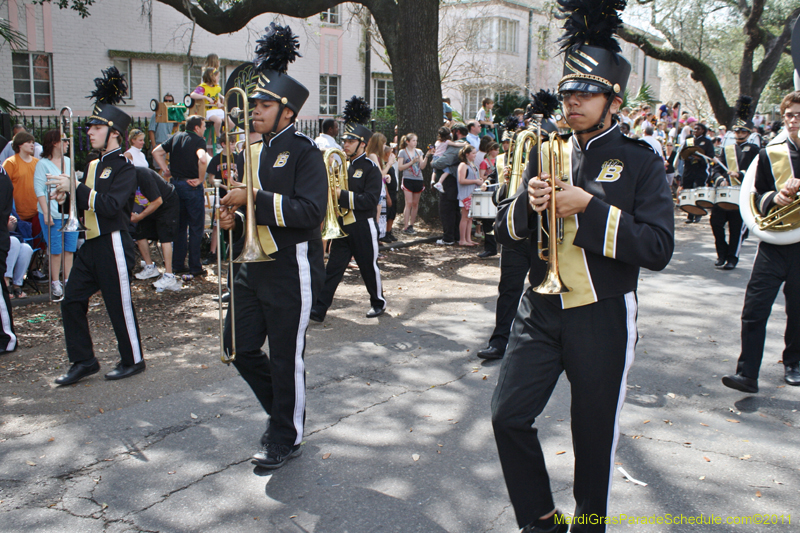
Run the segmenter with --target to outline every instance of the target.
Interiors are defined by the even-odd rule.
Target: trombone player
[[[785,349],[782,357],[784,368],[784,380],[789,385],[800,386],[800,278],[800,241],[787,244],[774,244],[764,241],[760,243],[746,292],[742,316],[742,347],[735,374],[724,376],[721,381],[725,386],[747,393],[757,393],[759,372],[763,356],[767,322],[778,291],[783,283],[786,302],[787,323],[785,333]],[[785,96],[781,104],[781,112],[788,135],[782,141],[771,143],[760,151],[756,162],[757,168],[755,180],[755,203],[761,216],[765,216],[773,209],[800,203],[797,196],[800,183],[800,89]]]
[[[305,338],[311,307],[324,279],[323,253],[320,229],[326,210],[328,190],[326,172],[321,153],[313,141],[295,129],[294,122],[309,93],[304,86],[286,74],[287,65],[296,55],[296,44],[289,28],[283,28],[272,23],[267,33],[258,43],[254,87],[248,96],[252,106],[252,127],[263,136],[263,142],[246,146],[252,159],[254,199],[257,235],[245,235],[245,239],[258,239],[263,250],[272,260],[241,264],[234,278],[224,336],[225,351],[231,355],[232,335],[236,338],[236,356],[233,363],[253,391],[269,418],[267,429],[261,439],[261,448],[253,457],[254,464],[265,469],[276,469],[301,453],[305,416],[305,371],[304,360]],[[220,227],[227,231],[237,225],[236,209],[246,204],[246,188],[232,188],[221,201]],[[270,61],[268,50],[290,50],[294,53]],[[235,331],[231,331],[231,307],[235,313]],[[261,350],[266,339],[268,343],[269,356]]]
[[[526,290],[519,303],[492,401],[492,422],[504,477],[520,529],[532,533],[564,533],[570,528],[565,517],[556,510],[535,421],[545,407],[562,371],[571,383],[572,438],[575,455],[574,495],[576,503],[571,532],[604,532],[620,412],[625,397],[627,372],[633,361],[636,342],[637,283],[640,266],[659,271],[667,265],[673,252],[673,208],[660,156],[644,144],[624,137],[612,117],[619,109],[631,69],[612,33],[620,22],[615,4],[604,10],[607,21],[591,15],[597,0],[559,0],[567,31],[561,41],[566,60],[558,88],[565,116],[574,135],[561,143],[557,133],[541,149],[542,172],[500,205],[496,225],[497,239],[505,245],[523,240],[537,227],[540,214],[563,221],[563,238],[559,244],[557,224],[550,227],[548,259],[560,267],[554,275],[564,280],[561,290],[545,291],[545,285]],[[529,280],[533,288],[551,276],[553,265],[539,258],[533,248]],[[562,172],[550,177],[550,152],[558,153]],[[556,203],[551,200],[550,178],[557,182]]]

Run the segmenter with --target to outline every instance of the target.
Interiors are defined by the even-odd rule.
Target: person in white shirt
[[[123,155],[136,167],[150,168],[142,149],[144,147],[145,137],[144,132],[135,128],[129,133],[130,147]]]
[[[335,148],[341,150],[343,149],[335,140],[339,133],[339,126],[337,121],[332,118],[323,120],[322,125],[322,131],[319,136],[314,139],[315,142],[320,150],[324,151],[330,148]]]
[[[472,120],[467,125],[468,130],[468,134],[465,139],[478,151],[480,146],[480,138],[481,124],[476,120]]]
[[[643,129],[643,135],[642,140],[648,143],[663,160],[663,150],[660,141],[653,136],[654,132],[653,126],[650,122],[646,122]]]

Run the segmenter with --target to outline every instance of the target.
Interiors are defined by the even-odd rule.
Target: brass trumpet
[[[548,263],[548,269],[545,278],[541,284],[533,290],[541,294],[561,294],[572,291],[564,283],[560,275],[558,259],[558,244],[563,243],[563,219],[556,219],[556,199],[558,187],[557,182],[562,179],[565,150],[563,139],[556,133],[550,133],[548,142],[549,154],[549,172],[550,176],[549,183],[552,189],[550,195],[549,203],[546,211],[548,219],[548,232],[543,229],[541,212],[538,217],[538,236],[537,241],[539,258]],[[541,177],[543,148],[540,142],[539,155],[539,175]],[[548,236],[548,247],[543,247],[543,233]]]
[[[347,162],[347,156],[342,150],[335,148],[328,148],[323,154],[327,175],[329,187],[327,208],[325,218],[323,222],[322,237],[323,240],[329,240],[347,237],[347,232],[346,234],[338,221],[338,217],[343,217],[348,214],[351,210],[339,206],[339,199],[336,193],[337,189],[347,189],[348,185]],[[338,156],[342,164],[339,164],[333,156]]]

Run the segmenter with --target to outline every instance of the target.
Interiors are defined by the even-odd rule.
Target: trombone
[[[338,217],[343,217],[349,213],[351,209],[339,207],[339,199],[336,193],[337,189],[347,189],[348,185],[347,164],[346,166],[347,156],[342,150],[335,148],[329,148],[323,153],[323,157],[326,168],[329,187],[327,208],[322,230],[322,240],[329,240],[341,238],[349,236],[344,231],[338,221]],[[337,162],[333,156],[338,156],[341,163]]]
[[[565,151],[565,143],[558,133],[554,132],[549,135],[549,168],[551,192],[548,206],[546,210],[548,221],[548,231],[543,230],[542,213],[538,217],[538,233],[537,244],[539,258],[548,263],[547,273],[542,283],[533,289],[536,293],[554,295],[572,291],[564,283],[560,275],[558,259],[558,244],[563,243],[563,219],[557,219],[556,210],[557,182],[563,174],[563,159]],[[542,143],[539,145],[538,177],[542,176]],[[543,247],[543,232],[548,238],[548,247]],[[539,138],[541,138],[541,124],[538,128]]]
[[[226,364],[232,363],[236,357],[236,343],[235,310],[233,264],[271,261],[274,260],[265,253],[260,242],[255,217],[255,209],[253,196],[254,188],[254,182],[250,137],[250,115],[247,95],[244,90],[238,87],[233,87],[225,93],[225,100],[229,101],[231,95],[236,94],[241,97],[242,108],[233,108],[227,113],[232,119],[241,118],[245,142],[243,157],[243,170],[244,184],[234,184],[229,180],[229,188],[246,188],[246,211],[244,243],[243,251],[235,260],[233,256],[233,228],[228,231],[228,249],[229,253],[228,266],[230,281],[230,293],[229,310],[231,317],[231,353],[227,353],[224,346],[224,320],[222,311],[221,272],[221,243],[219,239],[219,223],[217,227],[217,234],[218,242],[217,251],[219,308],[221,361]],[[226,132],[226,155],[228,170],[232,168],[230,146],[231,137],[242,132],[236,132]]]

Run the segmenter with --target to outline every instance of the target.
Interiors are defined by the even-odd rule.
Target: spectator
[[[320,150],[324,152],[325,150],[333,148],[340,150],[342,150],[342,146],[336,142],[336,138],[339,134],[339,125],[336,119],[329,118],[322,121],[322,133],[314,140]]]
[[[160,123],[156,121],[156,113],[153,114],[149,121],[148,134],[151,147],[160,145],[166,142],[172,134],[175,124],[176,123],[164,122]],[[163,101],[168,104],[174,104],[174,97],[168,93],[163,96]]]
[[[652,123],[646,122],[643,127],[643,135],[642,140],[648,143],[659,156],[663,159],[663,153],[662,146],[658,139],[654,138],[654,129]]]
[[[149,168],[149,165],[143,152],[142,149],[144,147],[145,139],[144,133],[138,129],[134,129],[129,133],[130,148],[123,154],[134,166],[138,167]]]
[[[471,205],[471,195],[473,190],[482,183],[479,177],[477,168],[474,163],[477,152],[471,145],[461,149],[459,156],[461,163],[458,168],[458,194],[459,206],[461,209],[461,218],[459,228],[460,238],[459,245],[464,246],[477,246],[477,242],[472,241],[471,236],[472,219],[468,216]]]
[[[454,124],[453,117],[453,110],[451,106],[451,101],[449,97],[443,97],[443,118],[444,126],[450,127]]]
[[[15,206],[21,220],[32,223],[32,234],[37,237],[42,230],[38,219],[36,194],[34,188],[34,175],[36,166],[39,160],[34,156],[35,144],[33,136],[24,130],[16,134],[12,142],[15,155],[5,161],[3,165],[11,180],[14,187],[13,193]]]
[[[682,128],[679,137],[679,144],[681,145],[685,144],[687,138],[691,136],[693,131],[692,123],[693,124],[697,122],[696,118],[687,116],[685,120],[682,123]]]
[[[468,132],[469,132],[465,139],[477,150],[478,150],[480,146],[480,136],[479,136],[481,129],[480,123],[476,120],[472,120],[467,124]]]
[[[630,123],[622,122],[620,124],[620,131],[624,136],[629,137],[630,137]]]
[[[490,135],[494,136],[494,131],[495,125],[493,121],[494,119],[492,112],[494,101],[490,98],[483,98],[481,109],[477,112],[476,119],[481,124],[481,136]]]
[[[392,232],[394,220],[396,216],[397,207],[397,200],[398,182],[395,171],[395,166],[396,158],[392,149],[388,144],[384,146],[383,162],[385,174],[384,179],[388,197],[387,199],[386,222],[386,233],[381,242],[388,243],[398,241]]]
[[[207,57],[203,68],[212,68],[219,71],[221,64],[219,56],[215,53],[210,53]]]
[[[13,205],[13,187],[10,179],[4,169],[0,166],[0,264],[6,263],[8,252],[10,248],[10,239],[8,227],[9,218]],[[15,335],[8,288],[4,278],[2,285],[2,298],[0,298],[0,355],[15,351],[17,347],[17,339]]]
[[[138,187],[141,192],[148,200],[148,204],[141,213],[131,213],[131,223],[137,224],[134,239],[145,263],[145,268],[134,276],[138,279],[148,279],[159,276],[159,272],[150,255],[149,240],[160,241],[165,265],[165,273],[153,285],[159,293],[165,290],[180,291],[182,287],[182,281],[173,274],[172,264],[173,254],[173,243],[180,213],[180,203],[174,187],[149,168],[137,167],[136,172]]]
[[[673,187],[676,170],[675,165],[675,160],[677,156],[677,152],[674,148],[673,142],[668,140],[665,145],[665,167],[666,179],[670,188],[674,193],[674,189]]]
[[[482,190],[487,190],[487,185],[498,182],[498,172],[496,166],[496,160],[501,146],[496,142],[490,141],[486,148],[487,152],[479,166],[481,185]],[[497,255],[497,245],[493,229],[494,219],[482,219],[481,221],[484,237],[484,250],[477,256],[483,259]]]
[[[65,254],[63,259],[64,267],[63,277],[65,284],[68,279],[72,268],[74,254],[77,249],[78,232],[61,233],[62,222],[57,201],[48,199],[48,193],[46,183],[48,174],[53,175],[62,175],[62,162],[64,169],[63,174],[69,175],[72,163],[65,153],[67,149],[67,141],[62,141],[59,130],[50,130],[44,134],[43,158],[36,164],[34,176],[34,188],[37,199],[38,217],[41,228],[50,228],[43,232],[45,241],[48,245],[50,254],[49,263],[52,295],[60,299],[63,293],[63,287],[61,281],[61,253]],[[48,201],[50,213],[48,218]]]
[[[437,241],[437,244],[444,245],[453,245],[455,242],[457,229],[460,223],[460,213],[458,195],[457,166],[448,170],[452,173],[442,183],[444,191],[440,193],[439,202],[439,212],[443,233],[442,238]],[[455,137],[455,142],[464,141],[468,134],[467,127],[462,124],[458,124],[453,127],[452,132]],[[442,157],[449,162],[452,159],[454,165],[458,160],[458,155],[461,149],[456,146],[449,146]],[[442,171],[437,169],[437,172]]]
[[[231,153],[230,172],[228,168],[228,156],[226,150],[228,139],[228,135],[223,135],[220,139],[220,151],[210,161],[207,168],[207,175],[210,175],[212,180],[219,180],[220,184],[219,189],[219,198],[225,197],[229,188],[231,179],[237,180],[237,155],[235,143],[231,147]],[[217,246],[217,233],[214,229],[217,223],[217,218],[218,201],[214,201],[214,211],[212,217],[212,227],[211,240],[209,250],[209,256],[213,258],[216,254]],[[206,265],[210,258],[202,259],[202,264]]]
[[[6,145],[0,153],[0,165],[7,159],[11,157],[15,154],[13,147],[13,142],[6,143]],[[35,148],[33,155],[36,159],[40,159],[43,147],[39,143],[34,141]],[[26,132],[26,130],[22,124],[17,124],[12,128],[12,142],[14,136],[18,133],[22,132]]]
[[[621,114],[620,118],[621,120],[621,124],[626,124],[628,125],[628,129],[630,130],[630,126],[633,122],[631,118],[630,117],[631,112],[631,108],[627,106],[621,110]]]
[[[449,128],[443,126],[438,131],[438,138],[435,144],[432,163],[442,157],[450,146],[455,146],[459,150],[464,147],[467,143],[463,141],[456,142],[451,140],[451,133]],[[440,172],[435,172],[432,181],[432,186],[441,193],[445,192],[443,184],[447,177],[456,173],[457,167],[455,168],[446,168]]]
[[[432,153],[432,149],[425,155],[417,148],[418,136],[413,133],[409,133],[401,138],[399,147],[398,170],[401,174],[405,199],[404,216],[404,234],[417,234],[413,226],[416,219],[420,195],[424,189],[422,170],[426,167],[428,160],[427,155]]]
[[[224,102],[224,97],[221,93],[222,89],[219,84],[219,79],[220,73],[216,68],[210,67],[206,67],[203,72],[202,77],[202,82],[189,96],[194,100],[202,100],[206,102],[207,109],[205,118],[212,122],[214,125],[216,139],[220,139],[222,125],[225,119]]]
[[[153,150],[153,158],[165,177],[173,177],[173,184],[180,200],[180,211],[178,229],[176,236],[172,265],[174,274],[206,275],[200,261],[200,251],[204,225],[205,209],[203,184],[208,164],[205,141],[203,136],[206,128],[204,118],[193,114],[186,122],[186,131],[177,134]],[[184,263],[187,253],[187,227],[189,232],[188,259],[188,269]],[[169,167],[166,163],[166,153],[171,153]]]
[[[13,299],[23,299],[28,297],[22,290],[25,276],[33,254],[33,250],[31,246],[23,241],[24,236],[18,232],[18,219],[13,208],[8,220],[8,230],[10,234],[10,245],[6,262],[6,268],[5,281],[7,286],[9,286],[9,296]],[[30,225],[28,225],[28,234],[30,231]],[[24,225],[28,223],[21,222]]]

